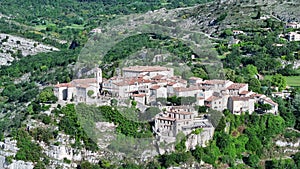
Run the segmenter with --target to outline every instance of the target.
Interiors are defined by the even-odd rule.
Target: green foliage
[[[209,117],[208,117],[211,122],[215,128],[216,127],[217,127],[219,123],[223,116],[224,115],[220,112],[215,110],[209,109],[208,111]]]
[[[292,156],[292,160],[293,159],[295,163],[298,168],[300,167],[300,152],[297,152],[296,154]]]
[[[99,169],[103,167],[98,166],[100,165],[89,163],[91,162],[86,161],[82,161],[77,168],[80,169]]]
[[[186,162],[192,158],[192,156],[190,152],[176,152],[169,154],[165,154],[158,157],[158,161],[160,162],[163,167],[167,168],[171,166],[177,166],[182,163]]]
[[[73,146],[79,146],[80,144],[79,142],[82,140],[84,144],[84,147],[89,150],[94,151],[98,150],[97,144],[90,138],[88,137],[78,120],[78,115],[76,114],[75,105],[71,104],[69,104],[59,110],[55,110],[64,115],[64,117],[60,119],[60,121],[58,125],[59,126],[59,130],[63,131],[67,134],[72,136],[75,137],[76,141],[75,145]]]
[[[233,33],[231,29],[226,29],[226,31],[225,29],[221,35],[221,37],[227,38],[228,37],[233,36]]]
[[[99,111],[102,115],[107,121],[112,122],[117,125],[116,131],[123,134],[127,136],[138,137],[136,138],[152,137],[152,134],[150,130],[150,125],[147,123],[141,123],[124,118],[124,116],[117,110],[113,109],[109,106],[100,106],[99,109]]]
[[[124,39],[118,43],[111,49],[110,49],[104,57],[104,63],[109,63],[121,60],[126,58],[132,54],[142,49],[143,48],[155,48],[159,47],[160,49],[165,50],[177,56],[173,62],[177,61],[180,62],[186,62],[191,61],[190,55],[191,56],[193,52],[192,51],[183,41],[174,39],[160,35],[155,34],[143,33],[145,34],[140,34],[132,36],[129,37]],[[110,68],[112,70],[113,68],[117,66],[118,65],[112,65],[114,66]]]
[[[282,168],[296,169],[297,167],[294,162],[293,159],[278,159],[280,160],[276,160],[266,161],[265,164],[265,168],[267,169]]]
[[[63,159],[64,163],[70,164],[71,162],[72,161],[66,158]]]
[[[208,147],[203,148],[203,153],[204,151],[203,155],[202,160],[207,163],[214,165],[215,165],[217,160],[221,154],[220,150],[219,149],[216,145],[216,141],[212,141]]]
[[[285,125],[288,127],[293,127],[295,125],[296,119],[295,115],[293,113],[292,109],[293,109],[292,105],[290,101],[287,101],[281,98],[274,98],[274,102],[275,100],[277,104],[278,102],[278,110],[280,114],[280,115],[285,121]]]
[[[139,120],[146,121],[148,121],[152,119],[153,118],[155,118],[153,117],[162,111],[157,107],[150,107],[146,109],[144,113],[140,113],[139,116]]]
[[[258,74],[258,71],[256,66],[250,64],[248,65],[247,66],[243,68],[242,72],[245,76],[246,75],[250,77],[253,77]]]
[[[219,23],[225,19],[227,17],[227,13],[224,13],[220,15],[216,20],[217,23]]]
[[[11,164],[13,161],[14,156],[8,156],[5,158],[5,162],[8,164]]]
[[[94,91],[92,90],[88,90],[87,94],[90,98],[94,93]]]
[[[44,88],[39,95],[37,99],[40,103],[49,103],[47,102],[54,103],[58,101],[56,100],[58,100],[56,96],[54,96],[53,88],[49,87],[45,88]]]
[[[245,148],[250,151],[255,152],[262,148],[262,144],[258,137],[257,136],[253,136],[249,138],[248,145],[247,143]]]
[[[203,131],[203,128],[198,128],[194,130],[193,129],[192,134],[200,135],[199,134]]]
[[[198,113],[206,113],[207,109],[207,107],[205,106],[199,106],[198,109]]]
[[[250,78],[249,81],[249,90],[254,92],[261,93],[261,84],[259,80],[255,78]]]
[[[116,99],[112,99],[111,102],[111,106],[114,107],[118,105],[118,101]]]
[[[31,138],[26,131],[23,130],[25,129],[19,129],[18,131],[17,129],[15,136],[14,136],[17,141],[17,146],[19,149],[16,155],[15,156],[16,159],[19,160],[35,162],[39,162],[40,160],[44,155],[42,152],[42,148],[37,144],[32,142],[31,139]]]
[[[251,154],[246,158],[245,163],[251,167],[257,167],[258,165],[258,163],[260,160],[258,156],[254,154]]]
[[[275,74],[277,75],[272,76],[271,83],[272,85],[278,87],[278,90],[281,91],[286,88],[286,81],[284,77],[280,74]]]
[[[238,68],[238,67],[240,64],[241,60],[241,56],[240,49],[236,47],[234,47],[231,52],[231,53],[227,55],[225,59],[223,59],[224,64],[225,68],[229,68],[234,70],[234,69]]]
[[[131,105],[134,109],[137,105],[137,102],[133,100],[131,103]]]
[[[100,160],[99,163],[100,167],[106,169],[106,168],[110,168],[111,165],[109,161],[107,160]]]
[[[44,0],[46,1],[38,0],[30,0],[25,2],[21,2],[16,0],[3,0],[1,2],[0,9],[2,13],[8,16],[15,13],[21,13],[15,17],[17,21],[31,25],[40,25],[44,26],[47,25],[47,31],[52,31],[57,27],[61,27],[74,24],[82,24],[86,23],[93,24],[100,24],[112,14],[121,15],[126,15],[134,13],[143,13],[152,10],[159,9],[163,7],[168,8],[173,8],[190,6],[199,3],[208,2],[205,0],[200,0],[186,1],[182,2],[177,0],[170,3],[164,3],[163,1],[157,0],[152,1],[130,0],[111,1],[103,0],[64,0],[58,1]],[[54,23],[58,26],[53,26],[51,23]],[[29,6],[32,8],[27,8]]]
[[[54,138],[54,131],[49,130],[51,129],[42,128],[38,127],[40,128],[35,128],[29,131],[31,132],[29,133],[34,139],[34,140],[38,141],[42,141],[49,145],[50,144],[50,140]]]
[[[169,102],[173,105],[189,105],[196,102],[196,98],[194,97],[184,97],[170,96],[172,97],[168,97],[167,100]]]
[[[208,75],[206,71],[201,67],[194,67],[192,70],[192,72],[196,78],[197,77],[204,79],[208,79]]]
[[[185,137],[184,133],[180,132],[176,135],[176,141],[175,150],[179,152],[185,152],[186,150],[186,144],[185,146],[186,139],[186,135]]]
[[[218,131],[224,131],[224,130],[226,126],[225,117],[222,116],[222,117],[219,122],[215,130]]]

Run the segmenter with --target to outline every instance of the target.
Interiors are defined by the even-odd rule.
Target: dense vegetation
[[[25,37],[58,47],[61,51],[48,53],[42,53],[12,62],[12,66],[1,66],[0,73],[0,112],[5,114],[0,121],[0,142],[7,136],[12,136],[18,141],[17,145],[20,149],[14,159],[37,162],[35,168],[44,168],[49,163],[49,159],[43,154],[40,146],[31,140],[42,141],[49,145],[59,132],[45,128],[36,128],[29,131],[21,124],[30,117],[44,123],[58,125],[60,130],[75,139],[74,147],[97,151],[98,147],[91,136],[84,127],[91,127],[96,122],[102,120],[112,122],[117,125],[116,131],[121,135],[118,139],[152,137],[149,123],[139,123],[132,119],[124,118],[125,111],[121,112],[109,106],[97,107],[95,111],[89,111],[85,114],[77,114],[74,105],[68,105],[62,108],[58,106],[53,112],[60,121],[56,124],[50,116],[39,113],[50,108],[44,104],[56,102],[52,89],[43,87],[60,82],[70,82],[73,74],[69,68],[75,63],[81,47],[86,41],[90,30],[120,15],[135,13],[141,13],[163,7],[174,8],[188,6],[206,1],[207,0],[179,1],[160,0],[148,1],[140,1],[124,0],[120,1],[98,0],[63,0],[59,1],[43,0],[18,1],[14,0],[1,0],[0,5],[0,12],[12,18],[10,19],[0,18],[1,33],[8,33]],[[272,98],[278,103],[280,116],[264,115],[247,115],[235,116],[225,111],[217,128],[213,139],[207,147],[198,147],[192,151],[185,151],[184,141],[177,143],[175,152],[159,156],[147,164],[147,168],[160,168],[174,166],[194,161],[203,161],[214,166],[219,166],[226,164],[233,168],[244,168],[248,167],[257,168],[261,167],[260,161],[265,161],[265,168],[300,168],[300,153],[293,154],[290,159],[283,158],[269,159],[282,156],[275,154],[277,149],[274,145],[272,139],[278,135],[291,139],[299,138],[299,133],[285,130],[287,126],[300,130],[300,95],[296,88],[288,99]],[[300,43],[287,41],[278,35],[296,30],[284,28],[283,22],[268,19],[263,22],[263,28],[252,28],[236,27],[246,32],[246,34],[233,35],[232,29],[224,30],[219,36],[215,47],[225,67],[224,78],[237,82],[248,82],[250,90],[270,96],[272,91],[283,90],[288,84],[284,76],[300,76],[300,71],[293,68],[293,63],[299,59]],[[178,40],[153,34],[140,34],[125,39],[112,48],[105,57],[105,63],[115,62],[109,71],[113,71],[118,65],[119,60],[124,59],[143,48],[162,48],[177,56],[176,61],[188,64],[194,76],[209,79],[208,70],[202,65],[201,60],[193,60],[189,57],[194,53],[184,43]],[[115,168],[108,161],[100,160],[99,164],[90,164],[84,160],[77,168]],[[170,97],[167,100],[162,98],[161,102],[169,102],[176,105],[195,102],[195,97],[182,98]],[[146,168],[127,161],[120,168]],[[146,112],[153,113],[146,117],[142,116],[141,119],[149,119],[160,111],[154,108],[149,108]],[[223,13],[216,20],[216,25],[231,16],[227,13]],[[241,41],[237,44],[229,44],[233,38]],[[71,43],[63,44],[59,42],[61,38]],[[199,107],[199,112],[206,112],[206,107]],[[262,80],[257,78],[258,73],[266,77]],[[230,127],[225,130],[226,122],[230,123]],[[89,120],[82,122],[82,117]],[[264,105],[256,105],[266,109]],[[131,109],[136,112],[135,105]],[[116,144],[110,147],[117,148]],[[258,19],[260,14],[253,19]],[[120,144],[125,147],[130,145]],[[184,72],[183,77],[188,76]],[[87,111],[90,107],[84,107]],[[243,163],[237,165],[237,161]]]
[[[163,7],[168,8],[173,8],[184,7],[194,5],[198,3],[208,2],[210,0],[201,0],[181,1],[177,0],[173,1],[167,0],[163,1],[159,0],[146,1],[138,0],[120,0],[116,1],[102,0],[63,0],[59,1],[43,0],[31,0],[24,2],[19,1],[15,0],[4,0],[0,2],[0,11],[4,14],[9,16],[14,13],[15,20],[24,23],[31,25],[45,25],[53,23],[61,27],[68,25],[75,24],[79,25],[88,23],[89,24],[99,20],[96,19],[104,14],[108,17],[113,14],[117,15],[121,15],[135,13],[143,13],[152,10],[158,9]],[[101,20],[98,22],[101,23]]]

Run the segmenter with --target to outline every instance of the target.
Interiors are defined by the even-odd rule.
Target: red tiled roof
[[[249,97],[242,97],[238,96],[234,96],[230,98],[234,101],[247,101],[251,98]]]
[[[250,96],[251,97],[258,97],[258,98],[264,95],[255,93]]]
[[[205,84],[211,85],[216,84],[226,84],[224,83],[228,82],[228,80],[206,80],[202,83]]]
[[[177,83],[175,82],[168,82],[167,85],[172,86]]]
[[[61,84],[57,84],[53,87],[59,88],[60,87],[72,87],[72,84],[70,83],[59,83]]]
[[[246,86],[248,84],[242,83],[234,83],[228,87],[227,88],[227,89],[232,90],[237,90],[242,88]]]
[[[193,80],[203,80],[201,78],[197,77],[191,77],[188,79]]]
[[[192,87],[187,88],[183,87],[177,87],[173,89],[178,92],[192,91],[204,89],[202,87],[194,86]]]
[[[75,87],[85,88],[87,88],[92,85],[84,84],[80,84]]]
[[[83,84],[96,83],[97,82],[96,78],[88,78],[84,79],[76,79],[72,80],[71,84],[72,83],[79,84]]]
[[[157,75],[153,77],[150,79],[159,80],[161,79],[165,76],[162,75]]]
[[[278,104],[274,102],[274,101],[269,98],[267,98],[263,100],[273,105],[278,105]]]
[[[133,97],[142,97],[146,96],[146,94],[133,94]]]
[[[153,86],[149,89],[156,90],[160,88],[160,86],[159,85],[155,85]]]
[[[150,83],[151,81],[147,79],[139,78],[127,78],[120,81],[116,82],[113,83],[118,86],[134,85],[136,83],[140,83],[138,84],[145,83]]]
[[[182,111],[169,111],[171,112],[167,112],[170,113],[176,114],[187,115],[192,115],[193,113],[192,112]]]
[[[220,97],[212,96],[211,96],[204,101],[206,101],[210,102],[215,100],[222,99]]]
[[[251,92],[249,91],[244,91],[240,92],[241,95],[245,95]]]

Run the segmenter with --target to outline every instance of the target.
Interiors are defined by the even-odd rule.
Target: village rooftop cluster
[[[211,80],[205,80],[196,77],[192,77],[187,80],[183,79],[179,76],[175,76],[173,68],[157,66],[134,66],[130,67],[126,67],[122,69],[122,74],[106,79],[102,78],[102,71],[99,67],[94,70],[95,78],[75,79],[68,83],[62,83],[54,86],[54,94],[58,97],[59,101],[80,103],[99,103],[102,98],[107,98],[119,100],[126,99],[130,99],[134,100],[140,105],[145,107],[156,106],[163,110],[155,116],[155,120],[154,130],[159,137],[164,137],[174,139],[179,132],[183,132],[186,135],[190,133],[197,128],[203,128],[202,137],[203,137],[199,143],[204,145],[206,141],[212,138],[214,129],[210,121],[204,116],[200,116],[197,110],[193,109],[194,106],[204,106],[211,109],[219,111],[223,111],[227,109],[232,113],[238,115],[245,112],[251,114],[256,111],[262,113],[271,113],[276,115],[278,112],[278,104],[268,97],[248,90],[248,84],[244,83],[235,83],[231,81],[215,79]],[[184,98],[194,98],[196,102],[187,104],[183,103],[181,106],[175,105],[168,106],[161,103],[161,100],[174,96]],[[261,111],[255,104],[265,104],[270,105],[271,109]]]

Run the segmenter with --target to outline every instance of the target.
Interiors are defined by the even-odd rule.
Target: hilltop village
[[[187,80],[183,79],[179,76],[175,76],[173,68],[157,66],[134,66],[130,67],[126,67],[122,69],[122,75],[115,76],[108,79],[102,78],[102,70],[98,68],[94,70],[95,78],[79,79],[75,79],[68,83],[62,83],[54,86],[54,93],[60,102],[75,103],[81,103],[103,105],[108,105],[110,99],[115,99],[120,103],[125,99],[130,99],[136,101],[138,106],[141,110],[145,110],[147,107],[154,106],[159,108],[162,111],[153,118],[155,124],[152,128],[158,139],[174,143],[177,134],[182,131],[186,136],[199,127],[203,129],[197,142],[200,145],[204,146],[213,136],[215,126],[213,126],[206,114],[198,114],[198,111],[193,107],[200,106],[221,112],[227,109],[232,113],[236,115],[247,112],[251,114],[255,111],[260,114],[267,113],[271,113],[275,115],[278,113],[278,104],[268,97],[248,90],[248,84],[244,83],[235,83],[231,81],[215,79],[211,80],[205,80],[196,77],[192,77]],[[169,97],[181,98],[181,103],[178,105],[166,102]]]

